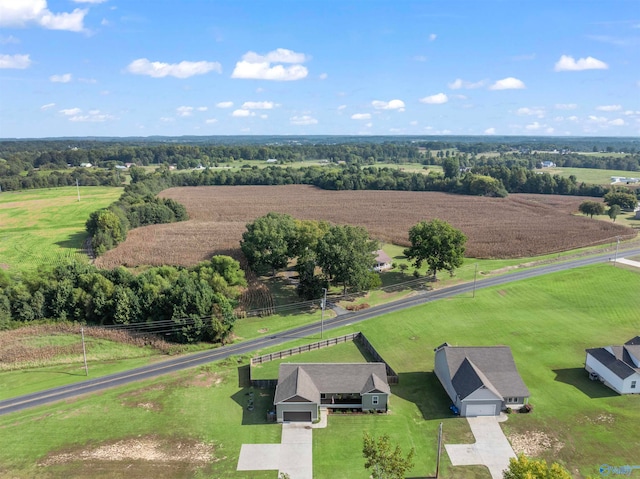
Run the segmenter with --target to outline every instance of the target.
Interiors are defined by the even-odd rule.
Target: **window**
[[[636,381],[631,381],[631,389],[635,389],[636,387]]]
[[[378,405],[379,403],[379,396],[372,396],[372,404],[374,405]]]
[[[508,398],[507,399],[507,403],[516,403],[518,402],[518,398],[516,397],[510,397]]]

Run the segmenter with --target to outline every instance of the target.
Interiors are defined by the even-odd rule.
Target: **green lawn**
[[[538,456],[564,463],[575,477],[597,476],[599,464],[635,464],[637,460],[637,425],[640,421],[639,396],[618,396],[601,384],[589,381],[583,367],[586,347],[621,343],[640,333],[640,271],[597,265],[478,291],[475,298],[462,296],[417,307],[331,332],[331,337],[361,330],[390,365],[399,373],[400,383],[393,387],[389,415],[330,415],[327,429],[314,431],[314,478],[367,478],[360,452],[363,430],[378,434],[387,433],[405,450],[416,447],[416,465],[410,476],[432,475],[435,469],[436,429],[442,421],[446,443],[473,442],[466,420],[449,416],[448,399],[433,374],[433,348],[445,341],[455,345],[510,345],[520,372],[531,393],[532,415],[514,415],[502,426],[507,435],[543,432],[557,449],[545,449]],[[247,359],[239,366],[237,358],[218,364],[17,414],[0,417],[0,475],[15,477],[114,477],[143,477],[151,475],[149,464],[133,461],[110,462],[89,461],[64,462],[45,468],[36,465],[51,452],[78,453],[78,449],[93,449],[101,443],[140,436],[182,442],[189,440],[213,444],[216,459],[198,473],[196,477],[276,478],[276,472],[238,473],[235,469],[241,443],[278,443],[281,428],[265,422],[271,399],[268,391],[254,391],[257,406],[253,412],[245,408],[250,389],[245,386]],[[441,478],[486,478],[489,474],[481,467],[452,468],[444,452]],[[171,476],[153,473],[158,477],[193,477],[193,470]],[[312,342],[317,338],[300,338],[285,347]]]
[[[86,257],[80,250],[86,237],[85,222],[93,211],[107,206],[118,199],[122,192],[122,188],[108,187],[80,187],[80,202],[76,187],[62,187],[64,188],[43,189],[13,192],[4,192],[0,194],[0,264],[12,271],[33,270],[40,266],[54,266],[64,261],[73,259],[86,261]]]
[[[589,168],[572,168],[558,167],[556,168],[547,168],[542,171],[552,174],[557,174],[564,177],[568,177],[572,175],[576,177],[578,182],[607,185],[611,184],[611,177],[614,176],[640,178],[640,171],[630,172],[632,171],[595,169]]]

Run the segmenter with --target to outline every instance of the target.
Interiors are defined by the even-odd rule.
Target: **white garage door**
[[[468,405],[466,409],[466,416],[494,416],[496,413],[496,404],[474,404],[472,405]]]

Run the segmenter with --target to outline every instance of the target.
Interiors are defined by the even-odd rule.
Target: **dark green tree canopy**
[[[461,231],[456,229],[447,222],[437,219],[428,222],[422,221],[411,228],[409,232],[410,247],[404,250],[405,256],[413,261],[414,267],[421,268],[423,261],[427,263],[431,272],[436,276],[439,270],[446,270],[453,274],[453,270],[462,265],[464,259],[465,245],[467,238]]]
[[[631,210],[635,209],[638,204],[638,199],[634,193],[629,191],[611,191],[604,196],[605,203],[609,206],[618,205],[623,209],[627,209]]]
[[[618,215],[621,211],[621,207],[619,205],[615,204],[608,209],[607,213],[610,218],[615,222]]]
[[[593,215],[601,215],[605,213],[605,204],[601,203],[589,200],[582,202],[579,206],[579,211],[584,214],[589,215],[592,219]]]
[[[317,256],[319,265],[330,280],[343,285],[343,290],[346,294],[347,286],[359,289],[367,289],[370,280],[369,275],[375,262],[375,251],[380,248],[377,241],[370,239],[368,232],[364,228],[350,225],[337,225],[331,227],[318,243]]]
[[[293,257],[292,249],[296,236],[296,224],[294,218],[287,214],[271,212],[266,215],[258,218],[252,223],[247,224],[247,231],[242,235],[241,248],[250,265],[254,269],[270,268],[275,275],[275,270],[287,266],[289,260]]]

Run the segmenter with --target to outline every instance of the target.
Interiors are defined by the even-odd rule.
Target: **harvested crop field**
[[[185,205],[191,218],[187,222],[149,226],[132,230],[125,242],[98,259],[97,263],[102,267],[169,264],[191,265],[217,254],[239,255],[239,241],[247,223],[271,211],[289,214],[298,219],[325,220],[337,224],[363,225],[376,239],[400,245],[408,245],[408,230],[419,221],[440,218],[460,229],[468,236],[467,256],[479,258],[508,258],[527,257],[573,249],[612,241],[616,236],[631,237],[637,233],[627,227],[574,214],[585,197],[513,194],[506,198],[475,197],[432,192],[371,191],[329,191],[302,185],[281,186],[240,186],[184,187],[165,190],[160,196],[174,199]]]

